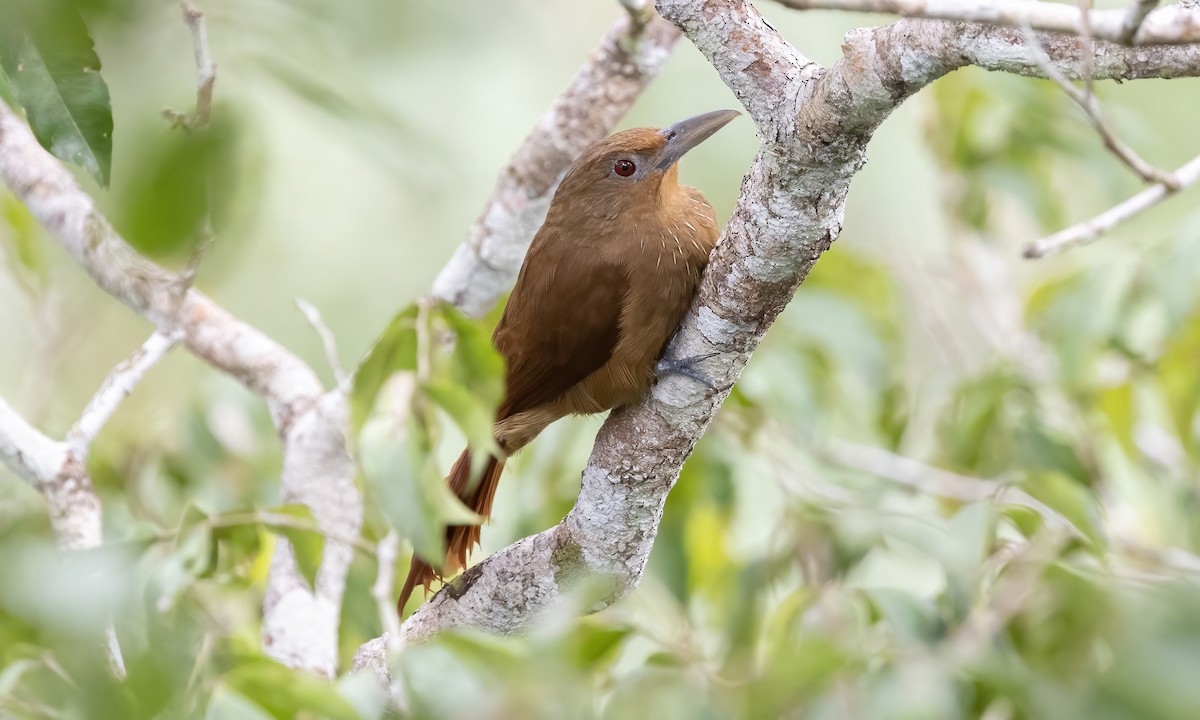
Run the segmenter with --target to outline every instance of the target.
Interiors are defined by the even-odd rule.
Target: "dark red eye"
[[[613,170],[617,175],[624,177],[628,177],[632,175],[636,172],[636,165],[631,161],[627,159],[622,159],[615,162]]]

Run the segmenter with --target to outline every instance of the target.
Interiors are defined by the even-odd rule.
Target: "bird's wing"
[[[624,268],[572,248],[534,242],[494,336],[495,345],[507,361],[507,393],[501,414],[508,415],[530,409],[555,398],[601,367],[609,360],[618,340],[621,309],[629,284]]]

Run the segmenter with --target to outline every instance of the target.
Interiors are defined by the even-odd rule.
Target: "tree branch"
[[[1035,30],[1081,36],[1089,27],[1093,38],[1130,45],[1180,45],[1200,42],[1200,14],[1181,6],[1174,6],[1146,12],[1134,28],[1134,35],[1127,36],[1130,14],[1121,10],[1089,10],[1084,17],[1079,10],[1068,5],[1022,0],[776,0],[783,5],[798,10],[823,9],[878,13],[891,13],[913,18],[960,21],[1015,28],[1027,25]]]
[[[217,66],[213,61],[209,49],[205,15],[189,0],[180,0],[180,7],[183,18],[191,33],[196,70],[197,95],[194,113],[188,114],[166,109],[163,114],[175,124],[189,130],[199,129],[207,125],[210,119]]]
[[[67,435],[66,442],[71,452],[82,461],[86,460],[91,443],[120,404],[132,391],[148,370],[158,363],[178,343],[178,338],[156,330],[138,350],[112,370]]]
[[[305,317],[322,342],[327,361],[339,387],[344,389],[349,378],[341,365],[338,354],[336,342],[332,332],[324,322],[318,309],[305,299],[296,297],[295,302],[297,307]]]
[[[663,66],[680,33],[675,28],[656,16],[644,23],[631,14],[618,19],[563,92],[540,119],[499,176],[494,191],[465,239],[433,284],[432,294],[472,316],[483,316],[507,288],[515,276],[534,233],[542,223],[554,191],[569,166],[584,148],[608,135]]]
[[[1079,90],[1061,73],[1057,70],[1031,30],[1022,27],[1024,38],[1034,60],[1045,75],[1059,86],[1085,113],[1093,127],[1101,137],[1106,148],[1145,182],[1158,183],[1165,185],[1174,190],[1178,190],[1178,183],[1172,175],[1150,165],[1133,150],[1119,139],[1103,119],[1097,99],[1090,91],[1090,83],[1093,69],[1089,66],[1082,67],[1086,79],[1089,83],[1089,90],[1083,91]],[[1080,58],[1086,62],[1091,56],[1090,54]]]
[[[1028,258],[1039,258],[1055,254],[1071,248],[1092,242],[1119,224],[1157,204],[1175,193],[1176,189],[1160,183],[1090,219],[1033,242],[1026,246],[1023,254]],[[1200,155],[1176,170],[1173,174],[1180,189],[1196,183],[1200,178]]]

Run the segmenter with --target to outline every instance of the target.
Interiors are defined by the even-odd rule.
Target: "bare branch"
[[[192,129],[202,128],[208,124],[211,114],[213,91],[216,78],[216,64],[212,61],[208,45],[207,28],[204,14],[189,0],[181,0],[180,5],[184,20],[188,27],[192,36],[197,78],[197,95],[195,112],[188,122],[188,126]]]
[[[179,342],[177,337],[155,331],[139,349],[112,370],[67,435],[66,442],[71,452],[82,461],[86,459],[90,445],[104,425],[124,399],[130,395],[147,371],[159,362]]]
[[[378,566],[377,577],[372,589],[372,595],[376,602],[382,626],[388,638],[388,647],[390,654],[398,653],[402,646],[400,641],[399,620],[394,603],[394,573],[398,555],[398,537],[394,531],[390,531],[377,545],[377,562]]]
[[[635,21],[630,14],[617,19],[596,50],[588,57],[571,82],[540,119],[501,173],[493,192],[467,237],[433,283],[432,294],[473,316],[483,316],[514,279],[533,235],[542,222],[557,184],[579,153],[592,143],[608,135],[663,66],[680,33],[668,23],[656,17],[647,22]]]
[[[1083,18],[1078,10],[1067,5],[1023,0],[776,0],[785,6],[800,10],[823,9],[878,13],[893,13],[904,17],[961,21],[1008,27],[1028,26],[1039,31],[1077,35],[1083,35],[1089,27],[1095,38],[1126,45],[1180,45],[1200,42],[1200,13],[1179,5],[1146,12],[1135,35],[1129,38],[1125,36],[1127,12],[1119,10],[1089,10]]]
[[[1070,248],[1090,243],[1119,224],[1155,205],[1174,194],[1176,190],[1162,183],[1144,191],[1087,221],[1074,225],[1049,236],[1033,242],[1026,246],[1023,254],[1028,258],[1038,258],[1058,253]],[[1176,187],[1181,189],[1196,183],[1200,178],[1200,155],[1176,170],[1173,174],[1176,181]]]
[[[876,476],[927,493],[970,503],[993,498],[998,503],[1027,507],[1041,515],[1047,525],[1058,531],[1079,537],[1086,536],[1069,519],[1020,489],[999,481],[968,477],[930,466],[919,461],[889,452],[885,449],[848,442],[833,438],[825,438],[811,444],[812,451],[821,459],[831,464]]]
[[[390,531],[377,545],[377,576],[372,588],[372,595],[376,603],[384,634],[380,638],[384,656],[381,662],[374,663],[377,675],[388,689],[390,698],[394,706],[403,713],[407,713],[408,701],[405,686],[399,679],[392,677],[389,668],[403,650],[399,619],[394,602],[394,573],[398,555],[399,539],[395,531]],[[355,655],[355,669],[359,668],[361,650]]]
[[[1160,183],[1174,190],[1178,190],[1178,182],[1172,175],[1152,166],[1119,139],[1103,119],[1099,104],[1091,90],[1092,66],[1089,61],[1093,56],[1093,50],[1084,53],[1085,64],[1083,68],[1087,90],[1081,91],[1056,69],[1032,30],[1026,27],[1023,32],[1032,57],[1048,78],[1052,80],[1083,109],[1089,120],[1102,139],[1104,144],[1118,159],[1142,178],[1145,182]]]
[[[345,387],[348,380],[348,376],[341,365],[337,350],[336,341],[331,331],[324,322],[318,309],[306,300],[302,298],[295,298],[295,304],[321,339],[328,364],[329,364],[339,387]]]

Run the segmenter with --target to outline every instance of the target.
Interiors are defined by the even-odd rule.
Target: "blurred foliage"
[[[625,718],[1196,718],[1200,697],[1192,677],[1200,663],[1200,362],[1200,221],[1136,226],[1137,251],[1110,244],[1015,272],[1018,242],[1081,213],[1081,196],[1118,199],[1130,183],[1052,84],[960,70],[906,105],[920,114],[937,187],[930,193],[918,166],[885,167],[890,197],[914,186],[939,203],[948,232],[914,221],[939,264],[923,264],[916,241],[882,250],[867,243],[872,230],[901,241],[903,209],[871,197],[870,211],[847,214],[847,233],[820,262],[772,329],[671,492],[643,584],[635,594],[597,616],[579,618],[582,597],[517,639],[458,632],[404,650],[396,664],[414,717]],[[167,128],[157,110],[191,100],[190,51],[174,5],[135,0],[46,3],[76,25],[35,43],[30,25],[0,25],[0,91],[25,101],[10,58],[38,49],[53,81],[36,87],[42,102],[75,95],[99,111],[99,76],[57,76],[52,59],[92,51],[75,7],[96,35],[112,86],[163,91],[145,58],[161,58],[173,94],[129,109],[111,192],[98,197],[122,233],[152,257],[182,260],[211,218],[220,239],[204,267],[222,301],[249,285],[237,314],[319,357],[300,319],[264,310],[292,292],[326,292],[344,352],[362,356],[351,389],[352,436],[367,502],[364,535],[347,579],[339,639],[343,670],[358,645],[382,631],[371,589],[379,570],[368,547],[394,528],[418,554],[441,560],[445,524],[472,520],[441,479],[464,442],[481,458],[492,447],[487,423],[501,397],[502,363],[488,341],[496,316],[475,322],[437,305],[394,307],[426,291],[420,247],[456,243],[501,162],[565,74],[553,75],[534,24],[565,34],[554,8],[479,7],[468,14],[435,4],[207,3],[223,70],[212,127],[198,133]],[[15,480],[0,482],[0,718],[380,718],[393,714],[373,676],[349,674],[328,682],[282,667],[262,654],[261,606],[276,539],[288,538],[310,583],[325,545],[308,512],[279,498],[279,438],[261,401],[179,353],[150,375],[147,403],[133,397],[94,446],[88,464],[105,509],[105,547],[67,557],[58,552],[44,506]],[[559,422],[509,464],[484,541],[487,552],[558,522],[571,505],[597,420]],[[31,297],[82,283],[20,204],[0,194],[0,244],[9,276]],[[473,85],[489,116],[440,111],[434,100],[452,76],[528,51],[549,77],[535,94]],[[76,342],[112,346],[113,358],[84,355],[81,396],[146,332],[127,338],[96,314],[61,318]],[[528,110],[486,162],[476,156],[503,104]],[[738,172],[715,161],[696,181],[721,209],[733,201],[709,191],[722,178],[732,194]],[[102,628],[114,624],[129,674],[118,681],[108,668]],[[999,285],[963,259],[986,242]],[[655,87],[672,113],[693,75]],[[232,271],[224,252],[258,253],[252,266]],[[60,373],[53,392],[72,399],[74,372]],[[376,226],[354,224],[364,207],[387,219]],[[446,60],[438,31],[461,37]],[[1021,489],[1044,508],[1019,504],[1007,487]],[[168,26],[176,34],[161,46],[143,44]],[[29,351],[35,371],[54,364]],[[405,101],[398,111],[376,84]],[[878,214],[886,227],[854,224]],[[383,85],[394,74],[414,88]],[[302,188],[331,176],[312,196]],[[713,75],[699,58],[695,78]],[[341,183],[353,192],[325,199]]]
[[[236,159],[239,147],[249,146],[250,141],[242,136],[244,130],[227,108],[218,106],[216,120],[205,127],[194,131],[169,128],[165,122],[157,133],[147,135],[140,150],[141,158],[126,170],[126,183],[120,196],[121,204],[114,222],[121,235],[140,252],[156,260],[186,258],[204,233],[220,233],[228,229],[237,197],[243,202],[255,194],[251,174],[239,167]]]
[[[492,345],[486,325],[466,317],[450,305],[417,303],[398,312],[357,369],[350,395],[352,429],[359,431],[359,452],[366,488],[385,524],[395,528],[412,543],[415,552],[438,568],[445,556],[445,526],[480,521],[447,487],[434,455],[442,431],[438,411],[445,414],[466,438],[476,472],[496,448],[491,426],[503,392],[503,359]],[[386,403],[380,403],[381,391],[402,372],[405,378],[393,385]],[[379,404],[385,405],[372,424],[365,424]]]

